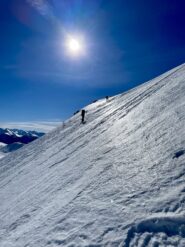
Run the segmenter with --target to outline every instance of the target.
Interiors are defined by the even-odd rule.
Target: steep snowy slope
[[[101,100],[86,107],[87,113],[86,125],[80,124],[80,114],[75,115],[62,126],[41,138],[0,160],[0,247],[41,247],[70,246],[154,246],[185,246],[185,64],[127,93],[110,98],[108,102]]]

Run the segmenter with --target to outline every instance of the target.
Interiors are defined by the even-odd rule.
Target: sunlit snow
[[[153,80],[123,94],[112,97],[107,101],[103,99],[86,107],[86,124],[81,124],[80,112],[55,130],[41,138],[0,160],[0,247],[43,247],[72,246],[86,247],[112,246],[139,247],[176,246],[181,247],[185,246],[185,65],[182,65]]]

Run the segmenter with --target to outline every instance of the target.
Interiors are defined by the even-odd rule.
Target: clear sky
[[[75,111],[94,100],[105,96],[120,93],[148,80],[180,64],[185,62],[185,0],[77,0],[0,0],[0,103],[1,109],[0,122],[54,121],[58,119],[66,119]],[[83,41],[82,54],[75,56],[68,54],[65,44],[67,35],[74,35]]]

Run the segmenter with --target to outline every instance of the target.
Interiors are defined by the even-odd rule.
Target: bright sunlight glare
[[[70,56],[76,57],[84,55],[85,51],[85,48],[84,43],[82,39],[80,37],[68,36],[68,38],[66,40],[66,47],[67,51]]]
[[[68,45],[70,50],[75,53],[80,51],[81,47],[79,41],[73,38],[72,37],[69,41]]]

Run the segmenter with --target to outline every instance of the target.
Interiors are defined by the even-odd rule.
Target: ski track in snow
[[[80,124],[81,118],[79,113],[64,123],[60,127],[0,160],[0,247],[39,247],[76,246],[82,247],[117,246],[132,247],[185,246],[185,106],[185,65],[182,65],[126,93],[111,97],[107,102],[103,99],[86,107],[87,113],[85,125]]]

